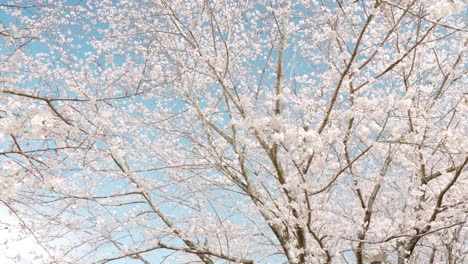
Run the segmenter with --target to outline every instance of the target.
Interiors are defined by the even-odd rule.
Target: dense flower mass
[[[19,225],[18,240],[29,236],[38,247],[36,263],[301,263],[363,263],[379,262],[403,264],[467,262],[467,215],[468,111],[466,53],[468,43],[466,1],[386,0],[287,1],[259,0],[18,0],[0,3],[0,211],[9,210],[14,221],[0,222],[0,228]]]
[[[453,0],[449,1],[445,0],[447,1],[428,1],[429,6],[430,4],[429,13],[437,18],[441,18],[449,16],[453,14],[460,13],[464,11],[464,6],[466,1],[462,0]]]

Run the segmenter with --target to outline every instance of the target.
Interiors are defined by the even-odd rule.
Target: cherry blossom
[[[37,263],[304,263],[466,263],[467,139],[466,18],[466,1],[379,0],[371,1],[267,1],[227,0],[205,1],[165,0],[111,1],[20,0],[0,4],[0,182],[0,206],[7,209],[22,230],[15,237],[32,239],[37,251]]]

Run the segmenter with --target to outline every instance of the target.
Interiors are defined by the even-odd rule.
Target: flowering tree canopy
[[[18,0],[0,2],[0,202],[23,227],[19,236],[31,236],[41,249],[36,263],[366,263],[376,260],[392,263],[466,263],[466,239],[468,162],[467,119],[468,104],[465,54],[468,43],[465,5],[463,1],[383,0],[326,1],[240,0]]]

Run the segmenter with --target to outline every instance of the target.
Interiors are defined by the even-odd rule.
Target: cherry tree
[[[0,4],[0,202],[23,227],[19,237],[31,236],[40,248],[37,263],[370,263],[466,263],[467,178],[466,167],[468,163],[466,65],[464,61],[467,44],[466,6],[463,1],[382,0],[332,1],[165,0],[111,1],[19,0]]]

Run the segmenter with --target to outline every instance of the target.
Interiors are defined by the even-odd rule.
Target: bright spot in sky
[[[20,230],[18,223],[14,216],[10,215],[5,207],[0,207],[0,264],[37,264],[42,262],[35,259],[33,253],[40,253],[42,250],[37,244],[31,236],[21,240],[17,240]]]

